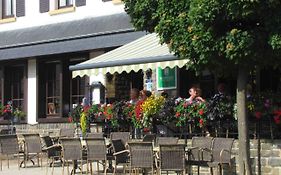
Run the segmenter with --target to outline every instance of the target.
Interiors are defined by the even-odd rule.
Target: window
[[[87,87],[87,86],[89,82],[89,77],[87,76],[83,76],[85,77],[77,77],[72,79],[72,92],[71,97],[72,103],[72,107],[73,109],[76,105],[81,104],[82,101],[84,97],[87,97],[87,89],[90,87]]]
[[[47,64],[46,65],[46,88],[46,114],[49,115],[56,115],[60,113],[60,103],[61,99],[60,94],[60,79],[61,67],[60,63],[49,63]]]
[[[11,100],[14,108],[19,108],[23,110],[24,108],[24,85],[25,79],[24,66],[18,65],[20,66],[15,66],[7,67],[5,70],[5,94],[5,104],[9,101]]]
[[[12,17],[14,17],[13,6],[13,0],[2,0],[2,19]]]
[[[58,0],[58,6],[59,10],[61,8],[70,7],[68,6],[73,6],[73,0]]]

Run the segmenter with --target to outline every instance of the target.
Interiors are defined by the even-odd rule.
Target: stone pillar
[[[30,59],[31,60],[28,60],[27,83],[27,89],[28,93],[27,100],[27,123],[30,124],[36,124],[37,122],[37,63],[36,59]]]

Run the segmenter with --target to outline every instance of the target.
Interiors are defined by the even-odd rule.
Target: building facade
[[[27,115],[24,121],[30,124],[34,124],[40,122],[66,122],[68,114],[72,107],[81,102],[91,89],[89,85],[95,82],[100,82],[105,85],[105,75],[88,76],[72,78],[72,73],[69,69],[69,66],[74,65],[109,51],[134,40],[144,35],[144,32],[136,32],[130,23],[130,19],[124,11],[124,6],[120,0],[8,0],[0,0],[0,55],[0,101],[4,106],[8,101],[12,101],[14,108],[19,108],[24,111]],[[4,124],[8,122],[2,118],[0,123]]]

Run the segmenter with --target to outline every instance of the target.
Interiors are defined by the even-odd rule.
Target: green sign
[[[177,87],[177,79],[176,68],[164,68],[166,69],[157,68],[157,90],[174,89]]]

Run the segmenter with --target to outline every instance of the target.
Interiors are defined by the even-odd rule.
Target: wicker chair
[[[74,137],[75,129],[76,128],[64,128],[60,129],[59,137],[62,138],[69,137],[71,137],[69,138]]]
[[[156,136],[155,134],[148,134],[144,135],[142,142],[143,141],[144,142],[155,142]]]
[[[92,162],[97,162],[97,171],[99,175],[99,165],[100,161],[104,162],[104,174],[108,174],[106,173],[107,163],[107,150],[104,138],[86,138],[87,156],[87,175],[88,173],[88,167],[90,163],[90,165],[91,175],[93,174],[92,167]]]
[[[178,142],[178,138],[176,137],[157,137],[156,140],[156,146],[158,146],[162,144],[162,145],[165,144],[177,144]]]
[[[211,160],[211,154],[207,152],[203,152],[202,154],[202,149],[206,149],[210,150],[212,147],[213,137],[193,137],[192,140],[192,144],[190,149],[189,147],[187,151],[188,153],[188,159],[187,163],[189,166],[189,170],[191,170],[192,166],[193,165],[197,165],[197,170],[199,175],[200,170],[200,166],[208,166],[207,163],[208,162]]]
[[[186,163],[185,156],[185,145],[183,144],[169,144],[161,145],[161,144],[159,145],[160,149],[160,153],[159,157],[160,161],[159,168],[159,174],[161,175],[162,173],[162,171],[167,171],[167,175],[169,170],[170,171],[182,172],[183,175],[185,175],[186,171],[185,170],[185,161]]]
[[[121,139],[116,139],[118,140],[114,140],[110,141],[112,142],[113,152],[113,156],[115,161],[114,172],[112,173],[116,174],[117,169],[117,165],[123,165],[123,170],[125,174],[125,168],[128,164],[129,160],[129,150],[127,150],[124,143]]]
[[[33,164],[34,166],[34,161],[32,159],[33,157],[37,157],[37,163],[40,167],[39,160],[41,160],[41,167],[42,165],[42,148],[41,139],[39,134],[23,134],[24,140],[24,155],[25,153],[23,164],[24,162],[24,167],[26,167],[26,164],[29,159]]]
[[[2,157],[5,156],[7,157],[8,167],[9,169],[9,156],[12,156],[17,155],[18,157],[18,167],[20,167],[19,164],[19,155],[20,157],[19,150],[19,146],[18,142],[17,135],[2,135],[4,136],[0,136],[0,160],[1,172],[2,170]]]
[[[102,133],[87,133],[86,138],[91,138],[100,139],[104,139],[104,134]]]
[[[81,161],[81,175],[83,171],[83,160],[82,162],[83,155],[82,157],[83,151],[80,139],[78,138],[61,138],[60,140],[62,147],[62,151],[63,165],[62,174],[64,174],[64,168],[66,163],[67,165],[67,172],[69,175],[69,161]],[[71,173],[72,175],[72,172],[75,173],[75,171],[76,167],[74,165],[74,169],[73,169]]]
[[[219,173],[222,174],[222,166],[225,165],[229,165],[229,166],[231,170],[232,165],[231,164],[231,152],[234,140],[233,138],[214,138],[212,149],[213,150],[208,150],[206,149],[202,151],[206,151],[211,153],[211,158],[212,158],[210,162],[208,162],[208,165],[211,169],[211,174],[213,174],[213,168],[215,167],[219,169]]]
[[[111,141],[112,140],[116,140],[119,139],[123,141],[124,144],[127,144],[130,138],[130,132],[112,132],[110,136]]]
[[[129,143],[130,153],[130,167],[129,165],[131,175],[132,169],[138,170],[141,169],[145,170],[148,169],[152,169],[151,174],[154,174],[154,169],[153,160],[154,162],[153,149],[152,142],[136,142],[132,143]]]
[[[47,155],[47,160],[46,173],[48,173],[48,166],[52,166],[52,175],[54,171],[54,165],[55,161],[60,160],[58,161],[62,162],[61,153],[61,145],[57,144],[54,144],[53,140],[49,137],[51,136],[46,136],[42,137],[42,141],[43,140],[45,144],[42,149],[44,153],[45,151]],[[50,164],[49,165],[49,160],[51,160]]]

